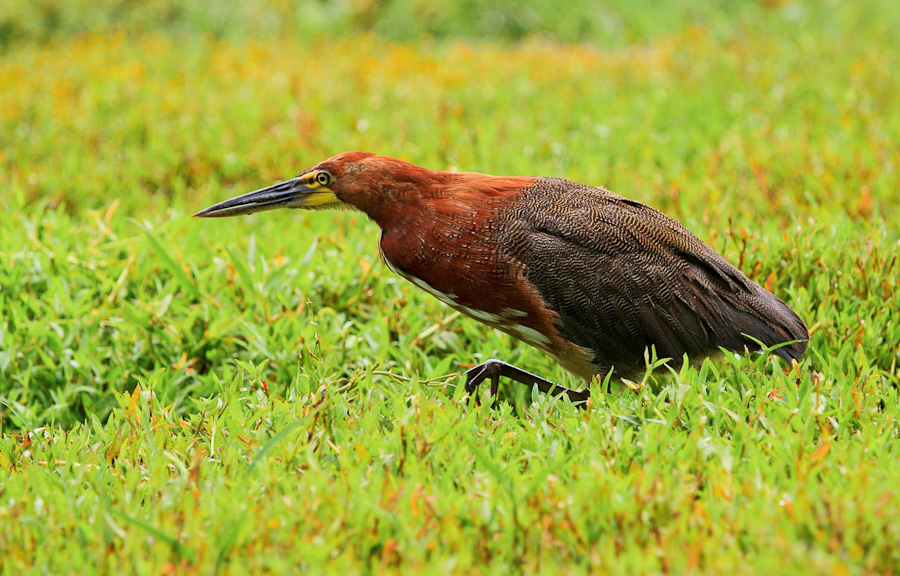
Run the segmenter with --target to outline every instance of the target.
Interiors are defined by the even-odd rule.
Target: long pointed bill
[[[341,203],[329,188],[320,185],[307,175],[303,175],[284,182],[241,195],[215,204],[196,213],[193,217],[227,217],[248,214],[281,208],[312,208]]]

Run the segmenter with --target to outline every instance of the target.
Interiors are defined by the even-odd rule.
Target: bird
[[[359,210],[380,227],[379,251],[386,267],[455,310],[541,350],[585,383],[583,388],[568,388],[494,357],[465,371],[465,390],[470,399],[485,380],[490,380],[490,392],[495,401],[501,376],[585,407],[592,383],[610,376],[625,380],[645,371],[651,348],[659,358],[699,360],[723,351],[754,352],[764,346],[789,363],[802,360],[809,336],[805,322],[785,302],[750,279],[676,220],[649,206],[600,188],[556,177],[494,176],[479,173],[432,170],[395,158],[351,150],[323,160],[293,178],[217,203],[196,213],[195,217],[229,217],[283,208],[316,209],[341,208]]]

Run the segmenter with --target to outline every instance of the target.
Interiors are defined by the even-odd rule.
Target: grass
[[[269,571],[444,572],[897,573],[899,564],[900,397],[900,257],[898,59],[893,3],[864,4],[744,6],[743,19],[683,19],[675,29],[643,13],[645,36],[578,46],[530,34],[519,43],[429,38],[400,44],[375,33],[310,40],[279,32],[277,42],[154,28],[133,34],[102,28],[88,34],[50,34],[47,41],[8,40],[0,64],[0,121],[0,572],[168,573]],[[769,355],[731,356],[648,374],[640,391],[595,392],[589,412],[505,383],[498,411],[464,403],[458,373],[478,360],[497,356],[564,383],[577,383],[544,355],[453,312],[390,273],[377,256],[377,227],[356,213],[276,213],[225,221],[191,221],[189,214],[215,201],[268,184],[347,148],[377,151],[436,168],[563,176],[614,190],[667,211],[792,305],[812,326],[808,357],[792,369]]]

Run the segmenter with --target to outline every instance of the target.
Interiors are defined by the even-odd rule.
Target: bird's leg
[[[590,389],[578,390],[568,389],[510,364],[496,359],[490,359],[466,371],[465,393],[479,401],[475,392],[478,386],[485,380],[490,378],[492,398],[496,401],[500,375],[530,387],[537,386],[541,392],[555,396],[565,395],[577,406],[584,408],[586,402],[590,397]]]

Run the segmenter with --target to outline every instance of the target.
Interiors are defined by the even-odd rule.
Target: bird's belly
[[[456,294],[442,292],[423,280],[406,273],[392,262],[382,251],[381,256],[389,269],[452,308],[472,318],[510,335],[546,353],[555,359],[566,369],[586,381],[590,381],[593,375],[597,373],[597,369],[591,362],[592,354],[586,349],[570,343],[561,346],[558,341],[555,346],[547,336],[522,322],[528,316],[527,312],[508,307],[503,308],[499,313],[484,311],[462,304]]]
[[[406,273],[390,261],[388,257],[382,251],[382,258],[390,270],[436,298],[443,303],[468,316],[494,327],[503,329],[509,326],[504,317],[498,314],[477,309],[462,304],[456,294],[442,292],[424,280]],[[534,333],[535,337],[547,339],[532,329],[527,329]],[[519,313],[513,309],[512,313]]]
[[[521,324],[522,318],[528,316],[527,312],[511,308],[505,307],[497,313],[483,310],[466,305],[456,294],[442,292],[423,279],[407,273],[392,262],[382,250],[381,255],[389,269],[452,308],[483,323],[502,330],[534,346],[542,349],[549,345],[549,339],[534,328]]]
[[[382,258],[390,270],[457,311],[496,329],[500,330],[540,350],[554,358],[566,369],[587,382],[599,371],[592,361],[594,354],[586,348],[559,337],[545,310],[535,309],[528,296],[518,293],[513,297],[498,298],[499,291],[489,286],[484,288],[485,295],[493,296],[483,300],[492,303],[491,309],[487,310],[473,306],[470,298],[463,297],[453,292],[446,292],[437,288],[426,280],[404,270],[404,268],[391,260],[379,241],[379,250]]]
[[[409,281],[421,289],[435,297],[443,303],[455,308],[459,306],[456,295],[452,293],[445,293],[438,290],[423,280],[406,273],[400,268],[391,262],[379,244],[379,249],[382,259],[390,270],[396,274]]]

